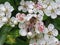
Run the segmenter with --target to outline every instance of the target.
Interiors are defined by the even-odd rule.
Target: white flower
[[[4,6],[4,4],[0,4],[0,9],[1,11],[5,11],[6,10]]]
[[[14,9],[10,4],[9,2],[5,2],[4,6],[5,6],[6,11],[5,11],[7,19],[8,18],[12,17],[11,16],[11,14]]]
[[[29,45],[37,45],[37,43],[35,39],[31,39]]]
[[[5,2],[4,4],[0,4],[0,14],[2,14],[2,15],[7,17],[8,18],[12,17],[11,16],[11,13],[14,9],[10,4],[9,2]]]
[[[34,2],[30,1],[26,1],[26,3],[29,9],[33,9],[35,4]]]
[[[6,22],[5,23],[8,21],[8,18],[6,17],[2,17],[2,22]]]
[[[32,9],[27,9],[29,13],[33,13],[35,11]]]
[[[32,10],[34,7],[34,2],[30,1],[27,1],[21,0],[20,5],[18,8],[19,11],[23,10],[21,11],[26,12],[28,11],[29,13],[33,13],[33,10]]]
[[[23,10],[21,11],[26,12],[27,12],[27,5],[25,1],[23,0],[21,0],[20,5],[18,8],[19,11]]]
[[[42,39],[38,39],[37,41],[39,45],[46,45],[46,42],[43,37]]]
[[[46,9],[47,7],[53,0],[38,0],[38,2],[42,7],[44,11],[45,7]]]
[[[12,18],[8,21],[10,21],[9,24],[13,27],[18,24],[18,20],[14,17],[10,17]]]
[[[26,18],[24,18],[28,21],[33,17],[35,17],[36,19],[37,15],[35,14],[27,14]]]
[[[24,23],[19,23],[19,28],[25,29],[26,28],[26,24]]]
[[[49,24],[48,27],[49,28],[45,28],[43,34],[44,32],[44,38],[47,40],[50,38],[58,35],[58,31],[55,29],[53,24]]]
[[[58,7],[60,8],[60,0],[55,0]]]
[[[0,28],[6,23],[5,20],[3,18],[4,21],[2,21],[2,17],[0,17]],[[5,23],[4,24],[4,22],[5,22]]]
[[[33,8],[34,8],[35,3],[31,1],[26,1],[27,6],[28,6],[27,10],[29,13],[33,13],[34,12]]]
[[[51,2],[50,4],[44,11],[47,16],[51,16],[52,20],[53,19],[57,18],[57,15],[60,15],[60,9],[57,4],[56,2]]]
[[[19,11],[23,10],[21,11],[25,12],[27,11],[27,6],[25,1],[23,0],[21,0],[20,5],[18,8]]]
[[[28,45],[45,45],[46,43],[46,42],[43,38],[41,39],[32,39],[30,40],[30,44]]]
[[[48,5],[49,3],[53,1],[54,0],[38,0],[38,4],[39,3],[43,6],[44,5]]]
[[[18,13],[17,12],[16,17],[19,22],[24,22],[25,20],[25,14],[22,14]]]
[[[32,10],[35,14],[39,13],[37,14],[44,15],[42,8],[43,10],[43,8],[41,4],[40,3],[36,3],[38,4],[35,4],[33,10]]]
[[[41,31],[42,33],[44,29],[44,25],[42,21],[41,23],[38,19],[38,15],[34,14],[27,14],[25,17],[25,22],[21,23],[20,21],[19,26],[20,29],[25,29],[27,33],[26,37],[27,35],[27,38],[33,38],[36,34],[40,34]],[[40,24],[41,25],[38,24],[39,22]],[[20,18],[19,15],[18,17]],[[21,16],[21,15],[20,14],[20,16]],[[22,18],[23,18],[23,17],[22,16]],[[37,21],[38,21],[38,22],[37,23]],[[21,32],[21,34],[22,34],[22,33]]]
[[[6,16],[5,15],[5,13],[4,12],[0,10],[0,17]]]
[[[28,32],[28,36],[32,36],[32,32]]]
[[[41,20],[42,22],[43,18],[44,15],[42,11],[40,14],[39,13],[37,17],[40,22]]]
[[[54,37],[51,38],[46,41],[44,38],[39,39],[41,38],[37,39],[35,38],[30,40],[30,41],[29,45],[58,45],[59,43],[58,39]]]
[[[59,43],[58,39],[54,37],[51,38],[47,40],[47,45],[58,45]]]
[[[14,9],[10,4],[9,2],[5,2],[4,4],[0,4],[0,27],[1,27],[5,24],[7,23],[11,16],[11,14]]]
[[[27,34],[27,33],[26,29],[21,29],[20,28],[19,33],[21,36],[26,36]]]

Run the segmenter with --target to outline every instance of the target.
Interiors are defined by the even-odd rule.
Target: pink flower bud
[[[18,13],[17,12],[16,17],[19,21],[23,21],[25,16],[25,14],[22,14]]]
[[[43,23],[38,23],[38,29],[41,33],[42,31],[43,33],[44,27]]]

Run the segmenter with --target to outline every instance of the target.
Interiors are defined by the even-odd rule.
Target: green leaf
[[[4,25],[0,30],[1,30],[0,33],[0,45],[3,45],[6,39],[7,35],[10,31],[10,30],[13,28],[8,25]]]
[[[48,19],[48,15],[47,17],[46,14],[44,14],[43,19],[44,20]]]
[[[16,44],[14,45],[29,45],[29,41],[27,42],[28,41],[24,41],[21,39],[17,38],[16,40]]]
[[[60,17],[57,18],[51,22],[54,24],[56,28],[56,29],[60,30]]]
[[[15,39],[19,36],[19,29],[16,25],[14,28],[13,27],[11,31],[10,31],[8,35],[5,43],[10,44],[14,44],[15,43]]]
[[[60,41],[60,35],[59,35],[57,37]]]

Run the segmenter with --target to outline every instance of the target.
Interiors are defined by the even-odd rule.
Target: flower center
[[[25,4],[22,6],[25,8],[29,7]]]
[[[51,13],[54,13],[55,12],[53,8],[51,11]]]
[[[33,16],[30,20],[31,25],[32,24],[36,24],[37,19],[34,17]]]
[[[29,24],[26,26],[28,26],[27,30],[28,32],[32,30],[35,30],[34,24],[35,26],[37,19],[34,17],[33,17],[29,20]]]
[[[49,30],[48,35],[52,35],[52,31],[50,31]]]

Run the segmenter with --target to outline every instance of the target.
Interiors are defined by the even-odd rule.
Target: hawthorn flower
[[[16,17],[19,23],[20,22],[24,22],[25,20],[25,14],[21,13],[23,14],[18,13],[17,12]]]
[[[46,3],[44,4],[48,4],[52,1],[54,0],[39,0],[37,1],[41,3],[41,4]]]
[[[39,3],[42,7],[42,9],[43,11],[46,7],[47,9],[47,7],[50,3],[51,2],[53,1],[51,0],[38,0],[38,5]]]
[[[8,18],[6,17],[2,17],[1,15],[0,20],[0,29],[6,22],[7,24]]]
[[[14,9],[10,4],[9,2],[5,2],[4,4],[0,4],[0,27],[1,27],[6,23],[7,23],[11,16],[11,14]]]
[[[8,20],[8,18],[6,17],[2,17],[2,22],[6,23]]]
[[[18,22],[17,18],[13,17],[11,17],[10,21],[9,19],[9,23],[12,27],[16,27],[14,26],[18,24]]]
[[[31,1],[27,1],[21,0],[20,5],[18,8],[19,11],[23,10],[21,11],[26,12],[29,10],[34,8],[33,7],[34,3]]]
[[[33,14],[37,16],[38,20],[42,21],[43,19],[44,14],[42,9],[42,5],[41,5],[38,3],[34,5],[32,9],[28,9],[29,14],[33,15],[31,14]]]
[[[46,45],[46,41],[42,38],[40,39],[31,39],[29,45]]]
[[[4,4],[0,4],[0,15],[5,16],[8,18],[12,17],[11,16],[11,13],[14,9],[10,4],[9,2],[5,2]]]
[[[25,22],[24,23],[19,23],[19,27],[20,29],[23,29],[18,32],[23,36],[27,36],[27,37],[33,37],[35,34],[34,34],[35,32],[34,32],[34,25],[36,21],[35,19],[36,19],[36,15],[30,15],[29,13],[25,18]],[[26,35],[24,33],[28,33]],[[23,34],[21,33],[20,32],[23,32]],[[23,31],[24,30],[24,31]],[[24,35],[23,34],[24,34]]]
[[[26,1],[26,3],[29,9],[33,9],[35,4],[34,2],[30,1]]]
[[[27,33],[26,29],[21,29],[19,32],[20,35],[22,36],[26,36],[27,34]]]
[[[41,15],[44,15],[42,8],[43,10],[43,8],[41,4],[40,3],[36,3],[38,4],[35,4],[33,9],[33,13],[37,14],[37,13]]]
[[[31,39],[29,45],[59,45],[59,42],[57,38],[53,37],[51,38],[50,38],[47,40],[46,40],[43,38],[35,38]]]
[[[59,40],[57,38],[53,37],[49,39],[48,40],[46,44],[49,45],[59,45]]]
[[[28,11],[26,9],[27,7],[25,3],[27,3],[23,0],[21,0],[20,5],[22,5],[18,7],[18,10],[21,11],[22,10],[24,12]]]
[[[56,3],[59,8],[60,6],[60,4],[59,6],[60,2],[59,0],[55,0]]]
[[[51,16],[52,20],[53,19],[57,18],[57,15],[60,15],[60,9],[56,2],[51,2],[49,5],[44,11],[47,16]]]
[[[27,14],[26,19],[28,21],[33,17],[37,18],[37,15],[35,14]]]
[[[27,38],[31,38],[35,37],[36,34],[41,34],[42,33],[44,29],[44,26],[43,21],[42,23],[39,19],[38,21],[38,16],[35,14],[27,14],[25,17],[25,22],[21,23],[19,23],[19,27],[21,30],[19,32],[20,35],[23,36],[27,36]],[[25,34],[24,35],[24,33],[25,33]]]
[[[49,28],[45,28],[43,34],[44,32],[44,38],[47,40],[52,37],[54,37],[58,35],[58,33],[57,29],[55,29],[53,24],[49,24],[48,27]]]

